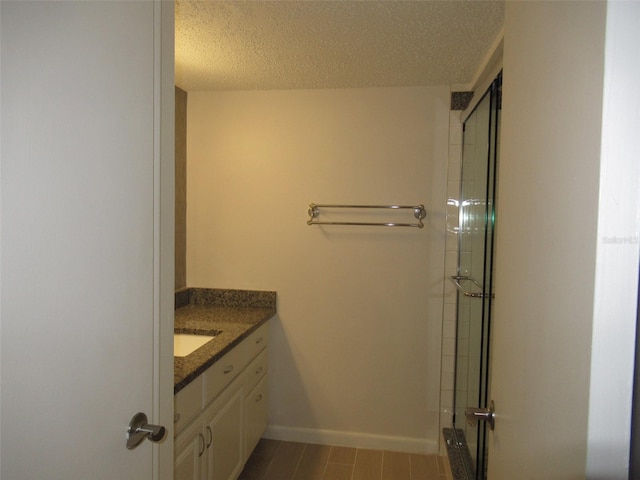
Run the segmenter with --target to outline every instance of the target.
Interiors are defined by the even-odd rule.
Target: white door
[[[638,251],[637,240],[640,212],[637,126],[640,107],[638,94],[628,97],[632,85],[638,85],[638,35],[640,11],[636,2],[506,2],[502,131],[497,206],[496,293],[493,337],[492,390],[496,413],[495,429],[489,436],[488,479],[493,480],[530,479],[626,479],[629,454],[629,427],[637,297]],[[617,75],[610,76],[609,60],[616,60]],[[610,47],[611,34],[621,35],[615,49]]]
[[[158,2],[4,2],[0,2],[1,79],[1,378],[1,453],[0,476],[3,480],[26,479],[170,479],[172,470],[172,303],[173,286],[172,139],[173,47],[173,3],[164,7]],[[137,449],[127,450],[125,436],[130,419],[137,411],[148,414],[150,422],[168,426],[168,440],[158,445],[145,440]]]

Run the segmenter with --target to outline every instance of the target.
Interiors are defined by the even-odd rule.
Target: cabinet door
[[[228,387],[229,394],[224,393],[224,397],[207,409],[204,415],[204,425],[207,449],[206,454],[207,460],[206,480],[226,480],[235,479],[240,473],[244,464],[243,450],[244,446],[243,402],[244,398],[243,382],[237,382]]]
[[[205,439],[202,433],[202,425],[200,421],[196,421],[177,436],[175,442],[174,480],[203,480],[204,468]]]
[[[268,401],[267,396],[267,375],[264,375],[253,390],[248,394],[245,400],[245,422],[246,426],[245,453],[245,461],[250,456],[266,428],[268,411],[267,410]]]

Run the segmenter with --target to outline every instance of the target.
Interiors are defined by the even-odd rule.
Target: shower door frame
[[[468,268],[461,268],[465,253],[463,243],[465,232],[466,219],[464,210],[469,203],[465,204],[464,165],[467,128],[467,123],[478,110],[479,106],[488,98],[489,104],[486,152],[486,178],[484,200],[484,235],[482,258],[482,276],[480,282],[468,283],[475,289],[480,288],[481,292],[475,291],[473,297],[467,297],[458,290],[456,305],[456,359],[454,373],[454,389],[452,429],[453,441],[460,454],[463,468],[457,470],[460,475],[465,474],[461,478],[481,480],[486,478],[487,458],[486,439],[487,422],[478,422],[475,432],[475,460],[470,453],[466,432],[464,408],[469,407],[488,408],[490,400],[490,382],[489,371],[491,318],[493,295],[493,272],[494,258],[496,179],[499,149],[502,72],[496,78],[463,122],[463,150],[460,186],[458,244],[458,263],[457,274],[461,279],[471,273]],[[467,299],[471,302],[482,301],[481,310],[479,348],[479,362],[477,376],[477,399],[470,405],[471,399],[468,395],[463,399],[459,398],[462,369],[459,363],[461,350],[464,344],[461,328],[461,299]],[[471,338],[467,338],[467,357],[472,347]],[[480,199],[475,203],[471,202],[472,206],[482,205]],[[468,393],[468,385],[464,388]]]

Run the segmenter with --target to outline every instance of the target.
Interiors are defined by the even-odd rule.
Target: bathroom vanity
[[[275,313],[275,292],[254,292],[260,300],[239,291],[200,289],[189,289],[189,302],[176,302],[175,333],[214,336],[200,347],[182,357],[174,357],[174,430],[175,457],[174,480],[231,480],[237,477],[266,428],[268,397],[268,336],[269,320]]]

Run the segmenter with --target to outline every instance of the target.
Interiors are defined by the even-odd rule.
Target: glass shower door
[[[493,267],[495,224],[496,169],[498,158],[500,110],[501,76],[499,76],[464,123],[461,186],[461,196],[459,200],[458,263],[457,275],[452,278],[457,288],[456,365],[455,373],[453,430],[456,443],[463,452],[466,478],[486,479],[487,458],[485,445],[487,422],[469,421],[465,414],[468,408],[485,409],[490,407],[489,376],[490,338],[493,292]]]

